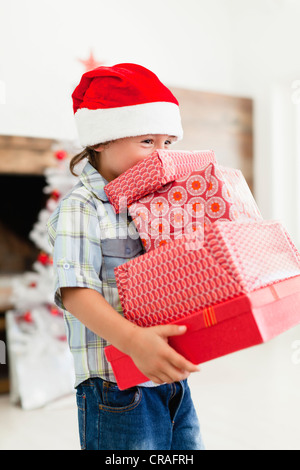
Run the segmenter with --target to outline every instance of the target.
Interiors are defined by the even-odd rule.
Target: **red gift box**
[[[300,323],[300,275],[287,280],[281,281],[227,301],[201,310],[189,316],[171,323],[188,326],[185,335],[169,337],[169,344],[178,352],[195,364],[200,364],[225,355],[266,342],[278,335]],[[149,380],[138,369],[130,357],[122,353],[113,346],[109,346],[105,348],[106,359],[111,363],[119,388],[124,389],[140,384]]]
[[[115,268],[115,274],[120,300],[125,318],[142,326],[151,326],[172,322],[199,310],[228,300],[281,280],[300,275],[300,263],[299,254],[282,225],[278,222],[271,221],[255,222],[231,222],[225,221],[212,224],[205,229],[205,237],[203,245],[197,239],[184,237],[160,247]]]
[[[128,206],[129,213],[134,221],[146,251],[156,248],[172,240],[180,238],[185,234],[194,233],[202,240],[204,235],[204,226],[219,220],[226,220],[237,221],[247,219],[263,221],[262,217],[245,179],[240,170],[224,167],[211,162],[200,170],[190,172],[183,177],[169,183]]]
[[[104,189],[110,202],[113,206],[116,213],[126,210],[127,206],[167,184],[192,172],[197,169],[204,167],[211,162],[215,162],[215,155],[212,150],[198,151],[181,151],[157,150],[148,157],[140,162],[106,185]]]

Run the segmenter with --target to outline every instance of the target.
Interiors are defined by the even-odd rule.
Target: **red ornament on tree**
[[[30,311],[26,311],[28,312],[25,312],[22,318],[25,322],[30,323],[34,322],[33,321],[32,315]]]
[[[55,152],[55,156],[57,160],[62,160],[66,158],[67,156],[67,152],[63,151],[64,150],[60,150]]]
[[[60,197],[61,195],[59,191],[57,190],[53,190],[51,194],[51,198],[57,201]]]
[[[47,264],[51,264],[51,260],[48,254],[43,252],[41,252],[38,256],[37,260],[42,264],[46,266]]]
[[[51,306],[50,308],[50,312],[52,316],[53,315],[56,316],[60,314],[60,311],[55,306]]]

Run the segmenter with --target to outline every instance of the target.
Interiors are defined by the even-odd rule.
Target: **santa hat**
[[[123,63],[108,67],[99,67],[84,74],[72,95],[75,120],[78,131],[80,144],[85,147],[121,138],[149,134],[160,134],[173,135],[181,140],[183,134],[178,101],[167,87],[163,85],[156,75],[149,70],[137,64]]]

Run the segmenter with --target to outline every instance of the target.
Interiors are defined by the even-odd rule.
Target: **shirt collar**
[[[105,185],[109,183],[88,161],[82,171],[80,176],[80,180],[84,186],[100,199],[105,202],[108,202],[108,198],[104,190]]]

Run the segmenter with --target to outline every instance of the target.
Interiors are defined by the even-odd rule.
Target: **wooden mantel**
[[[53,156],[53,150],[52,148],[55,141],[51,139],[16,136],[0,136],[0,173],[13,174],[43,175],[46,168],[49,167],[54,166],[56,162]]]

